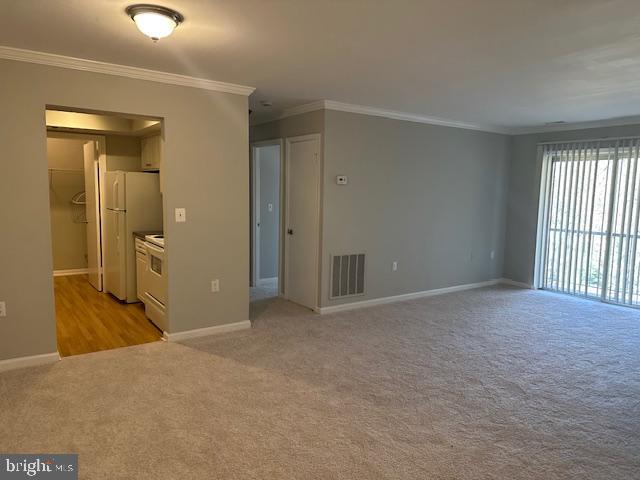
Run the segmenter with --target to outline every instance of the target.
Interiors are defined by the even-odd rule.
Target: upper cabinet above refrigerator
[[[155,136],[141,139],[141,169],[144,171],[157,171],[161,169],[162,157],[161,138],[160,134]]]
[[[161,135],[155,135],[155,136],[143,138],[141,140],[141,171],[158,171],[160,174],[160,192],[164,191],[162,166],[163,160],[163,148]]]

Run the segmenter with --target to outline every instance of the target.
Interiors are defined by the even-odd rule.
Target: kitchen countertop
[[[140,238],[144,240],[146,235],[162,235],[164,231],[136,231],[134,232],[133,233],[134,237],[136,237]]]

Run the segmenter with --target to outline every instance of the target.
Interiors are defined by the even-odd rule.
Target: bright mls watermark
[[[78,480],[78,454],[0,454],[0,480],[23,479]]]

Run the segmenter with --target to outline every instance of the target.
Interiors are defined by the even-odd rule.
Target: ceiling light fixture
[[[169,36],[179,24],[184,21],[183,15],[178,12],[168,8],[160,6],[145,4],[138,4],[127,7],[125,11],[135,23],[138,29],[144,34],[149,37],[155,42],[161,38]]]

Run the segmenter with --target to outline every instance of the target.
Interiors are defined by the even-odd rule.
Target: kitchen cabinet
[[[141,139],[141,157],[142,163],[140,168],[144,171],[157,171],[161,170],[162,162],[162,142],[160,134],[155,136]]]
[[[163,165],[162,146],[162,137],[159,135],[145,138],[141,139],[141,167],[142,171],[158,171],[160,179],[160,191],[164,192],[163,172],[162,163]]]

